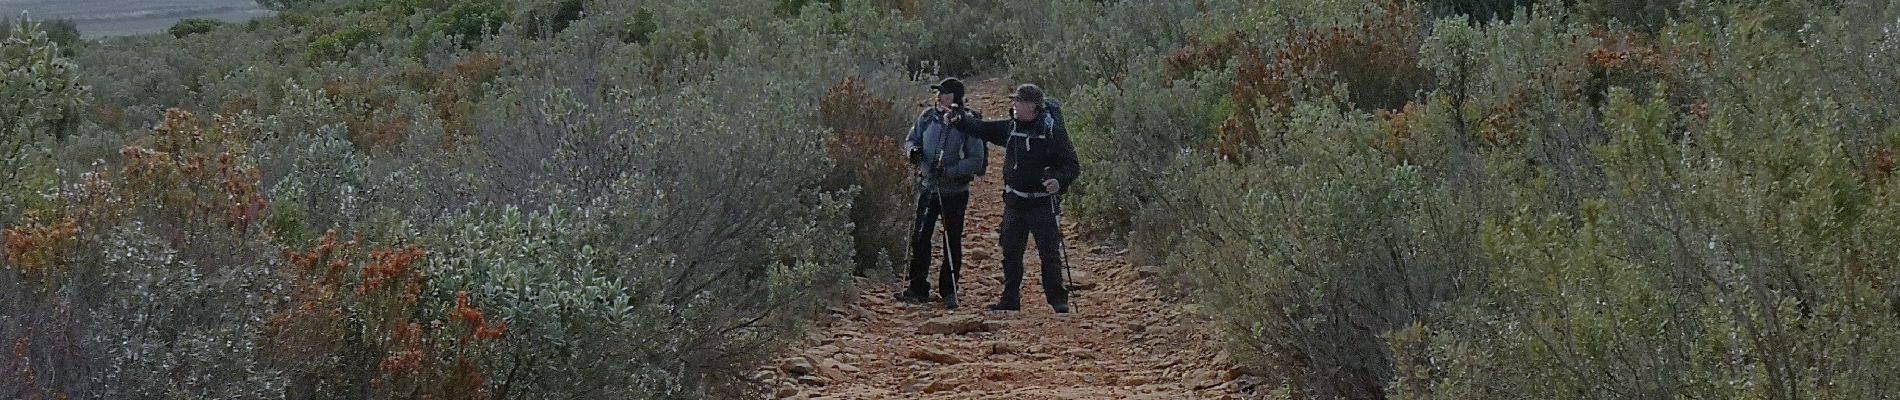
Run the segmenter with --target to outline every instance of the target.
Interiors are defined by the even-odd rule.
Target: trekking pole
[[[1057,244],[1058,257],[1064,272],[1064,289],[1069,295],[1067,300],[1071,312],[1075,313],[1079,313],[1079,308],[1076,304],[1075,300],[1076,296],[1073,289],[1075,287],[1069,262],[1066,256],[1066,240],[1058,240],[1061,244]],[[1061,237],[1061,214],[1058,206],[1060,199],[1060,195],[1052,194],[1050,204],[1053,219],[1058,232],[1056,236]]]
[[[955,296],[955,292],[960,291],[958,284],[961,266],[957,256],[956,249],[952,249],[947,227],[949,220],[948,211],[944,206],[941,192],[936,192],[934,196],[938,207],[943,246],[947,263],[946,268],[950,269],[948,286],[951,290],[950,296]],[[936,168],[941,179],[946,144],[950,129],[946,126],[939,138],[939,146],[937,154]],[[956,112],[958,105],[953,105],[950,112]],[[945,115],[945,123],[948,124],[948,117]]]
[[[958,282],[960,279],[960,261],[957,256],[957,249],[952,249],[950,239],[947,231],[948,217],[947,211],[944,207],[942,197],[942,193],[938,193],[936,201],[938,205],[942,227],[939,228],[943,236],[942,240],[946,258],[947,266],[950,270],[948,286],[951,288],[950,295],[955,296],[957,291],[961,291]]]

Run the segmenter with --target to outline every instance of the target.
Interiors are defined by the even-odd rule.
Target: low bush
[[[167,33],[176,38],[182,38],[193,35],[207,33],[224,26],[224,22],[219,20],[211,19],[188,18],[179,21],[167,29]]]

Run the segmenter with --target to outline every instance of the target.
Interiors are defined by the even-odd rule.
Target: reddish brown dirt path
[[[903,304],[891,298],[902,282],[889,279],[859,279],[854,303],[831,310],[805,344],[786,354],[761,375],[774,390],[773,398],[810,399],[1142,399],[1244,398],[1253,378],[1242,375],[1226,361],[1210,328],[1195,306],[1182,306],[1162,295],[1148,272],[1123,261],[1124,250],[1078,241],[1074,224],[1064,220],[1063,228],[1070,240],[1067,250],[1076,283],[1087,288],[1073,293],[1074,315],[1055,315],[1041,296],[1034,245],[1027,251],[1023,311],[1004,315],[984,314],[981,307],[997,299],[1001,291],[1000,259],[996,238],[1002,215],[1000,191],[1002,149],[991,146],[990,170],[973,187],[964,244],[966,257],[960,310],[944,310],[940,304],[920,305]],[[994,119],[1006,115],[1008,84],[993,79],[972,84],[970,103]],[[939,329],[961,333],[919,333]]]

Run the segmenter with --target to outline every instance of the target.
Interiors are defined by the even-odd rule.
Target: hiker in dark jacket
[[[1046,99],[1042,89],[1032,84],[1017,86],[1011,97],[1011,118],[997,121],[983,121],[977,118],[955,118],[952,125],[982,140],[1005,147],[1004,182],[1004,219],[999,238],[1004,274],[1004,291],[1000,301],[985,308],[990,311],[1016,311],[1020,309],[1021,287],[1024,272],[1023,257],[1030,236],[1034,235],[1041,258],[1041,284],[1048,302],[1057,313],[1069,313],[1068,289],[1064,286],[1063,242],[1057,218],[1060,213],[1059,195],[1073,184],[1080,174],[1079,162],[1062,120],[1059,104]]]
[[[936,106],[926,110],[919,116],[905,143],[905,148],[918,175],[918,198],[910,246],[911,258],[908,270],[909,280],[908,288],[896,295],[898,300],[921,303],[929,301],[928,267],[932,260],[931,239],[937,220],[941,218],[944,228],[945,262],[938,273],[938,291],[946,308],[957,309],[957,284],[962,264],[961,238],[968,204],[970,183],[985,169],[987,159],[985,143],[950,126],[947,120],[965,117],[980,120],[980,114],[963,107],[965,88],[960,80],[949,78],[932,87],[938,93]]]

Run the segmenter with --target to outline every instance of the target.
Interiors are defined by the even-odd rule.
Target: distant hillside
[[[160,32],[179,20],[187,18],[209,18],[230,21],[242,21],[271,13],[250,0],[0,0],[0,15],[15,17],[24,11],[39,19],[69,19],[75,21],[85,37],[96,37]]]

